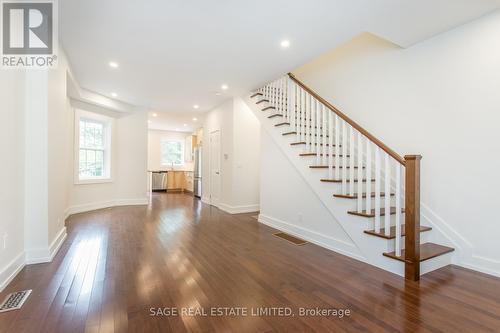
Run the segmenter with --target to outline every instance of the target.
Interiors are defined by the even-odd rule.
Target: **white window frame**
[[[113,118],[98,114],[77,109],[75,111],[74,152],[74,183],[77,185],[89,184],[106,183],[113,182],[112,173],[112,145],[114,124],[114,120]],[[80,178],[79,171],[80,131],[80,120],[86,120],[103,124],[104,130],[104,134],[103,138],[104,142],[104,175],[100,177],[92,177]]]
[[[168,143],[171,142],[180,143],[181,147],[181,163],[179,164],[173,164],[174,167],[180,167],[184,166],[185,162],[185,143],[184,141],[179,139],[161,138],[160,141],[160,162],[161,166],[166,167],[172,166],[172,164],[164,164],[163,161],[163,151],[162,147],[164,142]]]

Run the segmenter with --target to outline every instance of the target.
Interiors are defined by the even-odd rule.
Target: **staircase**
[[[308,182],[364,254],[366,262],[402,275],[407,279],[416,281],[420,279],[422,265],[424,273],[449,264],[453,248],[422,239],[434,237],[425,235],[435,233],[431,226],[420,226],[420,155],[407,155],[402,157],[301,82],[292,73],[288,75],[268,84],[254,92],[247,100],[267,130],[273,134],[290,158],[297,166]]]

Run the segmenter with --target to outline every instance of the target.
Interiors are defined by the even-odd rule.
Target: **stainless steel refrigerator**
[[[202,197],[202,147],[198,147],[194,149],[194,196],[200,198]]]

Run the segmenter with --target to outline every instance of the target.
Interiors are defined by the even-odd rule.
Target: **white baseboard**
[[[137,205],[149,205],[149,200],[146,196],[145,198],[129,199],[121,199],[90,203],[80,205],[76,205],[68,207],[65,214],[66,218],[74,214],[82,213],[105,208],[120,206]]]
[[[62,227],[60,231],[56,236],[50,245],[49,249],[50,251],[50,261],[52,261],[58,252],[65,240],[67,236],[67,234],[66,227]]]
[[[25,266],[25,265],[51,262],[58,252],[67,236],[66,227],[63,227],[56,236],[48,248],[42,249],[35,249],[24,251],[11,261],[0,273],[0,293],[6,287]]]
[[[59,250],[67,236],[66,227],[63,227],[51,243],[48,248],[32,249],[26,250],[25,257],[25,264],[35,264],[51,262]]]
[[[237,214],[246,213],[257,212],[261,209],[259,204],[245,205],[237,206],[233,206],[222,203],[218,204],[218,208],[230,214]]]
[[[490,258],[488,258],[474,254],[474,246],[454,228],[422,202],[421,204],[421,216],[423,224],[431,226],[434,230],[438,230],[450,243],[449,245],[455,248],[455,250],[452,254],[453,258],[452,264],[494,276],[500,277],[500,261]]]
[[[0,271],[0,292],[2,292],[5,288],[25,266],[25,253],[23,252],[18,255],[10,262]]]
[[[487,274],[495,276],[500,277],[500,262],[496,260],[489,258],[483,257],[476,255],[472,255],[469,261],[465,260],[462,262],[457,263],[457,265]]]
[[[352,258],[364,262],[364,258],[356,252],[357,248],[356,246],[323,234],[299,226],[293,225],[289,223],[266,215],[260,214],[258,218],[259,222],[302,239],[319,246]]]
[[[201,201],[206,204],[210,204],[210,202],[209,197],[206,196],[202,196]]]

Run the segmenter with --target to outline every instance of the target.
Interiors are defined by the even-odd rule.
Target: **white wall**
[[[80,103],[79,106],[89,106],[89,111],[95,112],[112,113],[116,118],[113,155],[113,183],[85,185],[73,185],[74,110],[68,97],[68,80],[71,70],[63,48],[59,46],[59,67],[48,70],[20,70],[2,71],[0,78],[0,121],[4,128],[1,132],[0,151],[5,158],[2,164],[0,198],[0,213],[3,217],[0,223],[0,292],[25,264],[51,261],[66,236],[64,220],[68,214],[115,205],[134,204],[147,204],[147,110],[136,110],[129,112],[113,112],[94,105]]]
[[[234,98],[226,101],[206,114],[204,121],[203,140],[204,144],[203,155],[203,194],[205,202],[210,200],[206,197],[210,194],[209,181],[209,138],[211,133],[217,130],[221,131],[221,195],[219,208],[231,213],[259,211],[259,181],[260,159],[260,124],[252,112],[240,98]]]
[[[279,229],[316,243],[341,253],[357,253],[356,247],[347,234],[314,192],[306,181],[283,153],[266,131],[261,132],[261,165],[260,210],[259,221]]]
[[[500,159],[497,155],[500,124],[500,61],[500,49],[498,41],[500,28],[500,13],[498,12],[406,49],[402,49],[376,37],[366,34],[294,71],[297,77],[380,139],[401,154],[422,154],[422,223],[430,221],[452,239],[459,251],[458,263],[468,267],[500,275],[500,245],[497,240],[500,230],[495,209],[498,198]]]
[[[221,172],[221,193],[220,202],[229,206],[232,196],[232,185],[233,141],[233,100],[229,99],[206,114],[204,121],[203,141],[204,145],[202,163],[202,182],[203,196],[209,195],[210,191],[209,172],[209,153],[210,133],[216,131],[220,131],[221,143]]]
[[[74,184],[74,180],[71,176],[70,185],[68,214],[72,214],[85,211],[118,205],[147,204],[147,156],[148,152],[147,135],[147,110],[137,110],[131,114],[111,113],[92,106],[85,111],[102,113],[115,118],[114,129],[112,137],[112,157],[111,164],[112,182],[92,184]],[[78,108],[84,108],[84,104],[78,104]],[[74,108],[71,116],[74,117]],[[71,134],[74,135],[74,126]]]
[[[5,287],[5,283],[9,281],[19,267],[22,267],[24,260],[24,169],[24,111],[25,75],[23,71],[3,70],[0,76],[0,123],[2,127],[0,134],[0,154],[2,158],[2,163],[0,169],[0,210],[0,251],[0,291]],[[8,241],[4,250],[4,236]]]
[[[43,261],[49,256],[48,251],[49,240],[48,235],[49,224],[48,209],[48,118],[48,72],[44,70],[28,70],[26,74],[25,97],[25,119],[24,130],[25,136],[24,183],[25,187],[24,210],[24,237],[26,257],[29,262],[38,262]]]
[[[151,130],[151,128],[148,132],[148,170],[154,171],[157,170],[169,170],[172,168],[170,166],[166,166],[161,164],[161,142],[163,139],[168,140],[178,140],[185,144],[185,138],[192,133],[186,132],[167,131],[159,130]],[[179,166],[174,166],[174,170],[193,171],[194,166],[194,162],[185,162],[184,160],[184,164]]]
[[[48,143],[48,239],[51,245],[60,234],[65,232],[65,227],[64,223],[66,210],[69,200],[68,182],[72,175],[73,140],[72,131],[73,124],[70,104],[67,95],[67,73],[70,69],[68,61],[63,49],[59,48],[58,65],[57,69],[48,71],[48,134],[47,132]]]
[[[234,130],[233,153],[234,157],[233,170],[233,193],[232,200],[230,204],[237,207],[248,206],[254,206],[255,208],[248,207],[249,210],[258,210],[260,199],[260,185],[259,181],[260,177],[260,125],[259,121],[241,98],[235,98],[233,101],[233,126]]]

